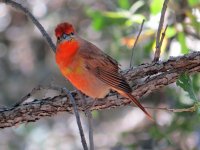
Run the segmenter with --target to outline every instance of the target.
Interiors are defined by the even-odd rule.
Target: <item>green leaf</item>
[[[183,54],[187,54],[189,51],[187,45],[186,46],[186,41],[184,32],[179,32],[178,35],[178,40],[181,46],[181,53]]]
[[[94,29],[98,30],[102,29],[105,25],[105,17],[98,11],[96,11],[89,9],[87,11],[88,17],[89,15],[92,19],[92,25]]]
[[[199,2],[200,4],[200,1],[198,0],[188,0],[190,6],[192,7],[198,4]]]
[[[120,11],[116,12],[112,11],[105,11],[101,13],[103,14],[102,15],[106,16],[104,17],[113,18],[128,18],[130,14],[129,13],[128,11]]]
[[[187,73],[183,73],[183,75],[182,73],[176,83],[177,85],[177,86],[181,87],[184,91],[188,93],[189,97],[195,102],[196,102],[198,101],[195,95],[192,84],[192,80],[191,79]]]
[[[125,23],[126,26],[131,26],[135,23],[141,24],[142,21],[146,19],[145,18],[143,15],[137,14],[135,14],[131,16]]]
[[[129,0],[118,0],[118,6],[119,4],[120,8],[127,9],[127,11],[130,7],[131,6]]]
[[[122,15],[116,12],[117,13],[113,12],[102,12],[94,10],[89,10],[87,11],[88,15],[92,18],[92,24],[93,28],[97,30],[101,30],[106,27],[110,27],[108,26],[115,24],[121,25],[124,24],[127,19]]]
[[[159,11],[160,13],[163,5],[164,0],[152,0],[151,4],[150,5],[150,9],[152,14],[155,15],[159,13]]]
[[[169,38],[173,37],[174,35],[175,37],[176,31],[174,27],[168,27],[166,31],[166,36]]]
[[[195,93],[200,92],[200,74],[197,74],[193,75],[193,81],[192,79],[193,88]]]
[[[134,23],[141,23],[145,16],[137,14],[132,14],[127,11],[119,11],[115,12],[111,11],[107,11],[101,12],[96,10],[88,9],[87,11],[88,17],[89,15],[92,19],[92,25],[94,29],[99,30],[104,29],[102,28],[108,27],[112,25],[116,25],[129,26],[133,24]]]

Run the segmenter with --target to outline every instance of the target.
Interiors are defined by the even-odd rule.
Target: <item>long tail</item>
[[[123,95],[124,95],[132,100],[132,102],[136,105],[147,115],[150,120],[154,121],[154,119],[152,117],[145,109],[135,97],[129,93],[123,93]]]

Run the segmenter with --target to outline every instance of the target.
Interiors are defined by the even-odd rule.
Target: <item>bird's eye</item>
[[[63,34],[62,38],[63,36],[63,39],[66,39],[67,38],[67,34]]]
[[[59,37],[57,37],[57,39],[59,42],[61,38]]]
[[[74,35],[73,31],[72,33],[71,31],[71,35]]]

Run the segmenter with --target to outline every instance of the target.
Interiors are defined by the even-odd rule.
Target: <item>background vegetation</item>
[[[146,19],[143,30],[134,53],[132,64],[134,66],[152,61],[155,47],[155,36],[158,27],[163,0],[109,0],[111,1],[103,0],[61,0],[57,1],[43,0],[44,1],[37,0],[33,1],[21,1],[36,17],[55,41],[54,30],[55,26],[60,22],[67,21],[73,23],[79,35],[95,44],[118,61],[123,69],[129,68],[132,47],[140,27],[142,20]],[[38,85],[48,85],[50,84],[69,87],[60,73],[55,63],[54,55],[35,26],[27,18],[24,14],[9,7],[4,4],[0,3],[0,103],[7,106],[12,105]],[[120,108],[93,112],[94,120],[94,141],[96,149],[106,150],[111,149],[115,150],[150,149],[177,150],[179,149],[188,150],[199,149],[200,145],[199,110],[195,112],[175,113],[160,110],[152,111],[156,119],[157,125],[148,120],[140,110],[132,107],[124,107]],[[82,149],[78,132],[74,116],[67,113],[61,113],[53,117],[40,120],[35,123],[24,124],[16,127],[0,130],[0,149],[7,150],[47,150]],[[177,56],[199,50],[200,44],[199,40],[200,38],[200,0],[170,0],[165,18],[164,25],[169,24],[162,47],[161,59],[166,60],[172,56]],[[186,108],[193,105],[198,106],[200,85],[200,75],[198,74],[189,77],[185,74],[180,77],[177,83],[155,92],[142,99],[142,103],[146,106],[178,108]],[[87,122],[83,113],[82,118],[85,130],[87,132]],[[39,95],[35,95],[36,98],[45,96],[44,92]]]

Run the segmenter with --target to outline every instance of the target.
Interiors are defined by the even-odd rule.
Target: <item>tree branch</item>
[[[93,121],[91,110],[90,112],[89,108],[85,110],[85,113],[88,119],[88,125],[89,133],[88,131],[89,135],[88,133],[89,137],[89,148],[90,150],[94,150],[94,146],[93,131],[93,124],[92,119]],[[86,108],[87,102],[83,94],[84,93],[82,93],[76,89],[77,92],[80,98],[81,100],[82,98],[83,103],[85,106]]]
[[[137,79],[143,81],[138,83],[134,90],[132,94],[138,98],[153,92],[154,91],[166,86],[172,83],[174,83],[181,73],[186,72],[190,74],[200,72],[200,52],[192,52],[192,53],[182,56],[170,58],[170,59],[164,62],[160,62],[148,64],[144,64],[132,69],[123,72],[123,73],[129,82]],[[14,126],[22,123],[33,122],[46,116],[51,116],[56,114],[59,112],[72,112],[72,106],[67,95],[60,94],[54,97],[45,99],[37,100],[20,105],[0,111],[0,128],[4,128]],[[91,110],[98,110],[112,108],[126,105],[131,104],[129,100],[123,97],[116,95],[116,93],[110,93],[110,95],[104,99],[99,100],[94,104],[92,98],[85,97],[87,102],[87,106],[83,105],[83,103],[76,91],[71,92],[73,96],[76,101],[77,106],[80,111],[85,111],[89,106]]]
[[[162,27],[163,27],[164,19],[165,14],[169,0],[165,0],[163,4],[162,11],[161,10],[161,15],[158,29],[156,37],[156,50],[154,56],[154,58],[153,62],[155,62],[159,60],[161,49],[162,44],[162,40],[160,40]],[[165,29],[164,33],[165,35],[165,31],[166,31]],[[167,30],[167,27],[166,28]]]
[[[72,104],[74,111],[74,112],[76,119],[79,131],[81,138],[81,142],[84,150],[88,150],[87,142],[86,142],[84,133],[81,122],[79,113],[77,108],[76,103],[74,99],[74,98],[70,92],[67,88],[63,88],[63,90],[67,95],[69,99]]]

